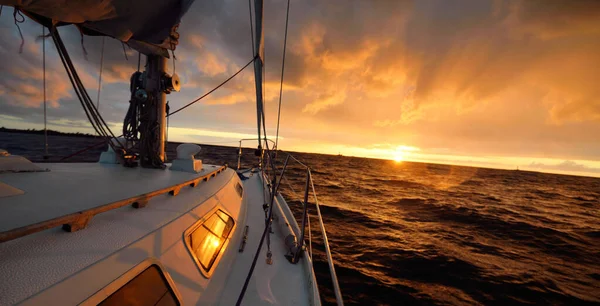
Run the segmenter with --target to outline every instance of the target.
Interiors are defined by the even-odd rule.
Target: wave
[[[366,180],[366,183],[369,183],[369,181],[373,182],[377,184],[381,184],[386,186],[390,186],[404,188],[425,188],[426,186],[420,183],[405,180],[397,179],[387,179],[375,178],[370,180]]]
[[[594,198],[585,196],[575,196],[570,198],[578,201],[587,202],[597,202],[598,200],[598,198]]]
[[[588,237],[593,238],[600,238],[600,230],[591,230],[593,231],[589,231],[582,233]]]
[[[580,258],[585,252],[578,247],[586,243],[577,237],[561,231],[550,228],[529,223],[524,220],[518,220],[514,218],[520,214],[512,212],[510,218],[502,217],[506,214],[493,213],[489,214],[477,209],[449,204],[445,204],[435,201],[416,198],[404,198],[391,203],[405,213],[405,220],[411,222],[434,222],[440,224],[448,224],[449,228],[454,228],[458,225],[473,230],[477,230],[479,235],[484,235],[502,241],[510,241],[517,245],[525,245],[536,251],[541,251],[551,255],[559,255],[571,258]]]
[[[540,198],[549,199],[555,199],[560,198],[565,196],[561,194],[560,193],[542,190],[536,189],[538,190],[534,190],[532,193]]]
[[[486,196],[485,199],[488,200],[496,202],[501,202],[502,200],[493,196]]]
[[[321,204],[320,207],[322,214],[327,217],[326,224],[335,226],[339,231],[343,230],[343,227],[337,226],[338,222],[344,222],[352,225],[353,230],[363,228],[378,229],[393,228],[397,230],[401,230],[402,226],[391,221],[376,220],[361,212]]]
[[[314,187],[319,188],[325,188],[327,189],[340,190],[345,188],[342,185],[334,183],[329,183],[327,184],[318,184]]]

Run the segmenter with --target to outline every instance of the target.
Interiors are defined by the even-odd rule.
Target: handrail
[[[310,218],[308,212],[308,207],[309,201],[308,195],[311,191],[315,202],[320,228],[322,233],[326,256],[334,289],[337,305],[344,305],[332,255],[330,249],[322,216],[311,172],[310,167],[288,152],[280,151],[287,154],[283,168],[278,174],[278,169],[272,169],[275,177],[279,174],[279,178],[273,180],[273,186],[271,186],[276,193],[280,184],[283,179],[287,180],[284,175],[287,169],[288,162],[291,158],[306,170],[306,180],[304,193],[304,197],[301,201],[303,205],[302,224],[300,236],[300,242],[295,254],[293,254],[293,263],[297,263],[300,254],[306,246],[303,247],[306,234],[306,227],[308,224],[308,248],[309,256],[312,263],[312,238],[310,226]],[[264,161],[265,158],[273,158],[270,153],[265,155],[263,149],[260,155],[260,165],[268,165]],[[241,167],[241,162],[242,150],[241,145],[243,140],[257,140],[255,139],[241,139],[240,143],[238,161],[238,171]],[[290,185],[290,187],[295,196],[299,196],[298,195]],[[271,141],[269,138],[264,141]],[[261,167],[262,172],[266,171]]]
[[[202,181],[207,181],[211,178],[224,171],[228,166],[222,166],[217,169],[201,176],[176,184],[156,190],[91,208],[61,216],[29,225],[5,231],[0,233],[0,243],[8,241],[48,229],[60,226],[66,231],[70,232],[74,232],[85,228],[93,217],[99,214],[128,205],[133,205],[134,208],[141,208],[145,207],[150,199],[163,194],[168,193],[173,196],[177,195],[181,189],[186,186],[195,187]]]
[[[237,169],[235,170],[240,170],[241,168],[242,147],[242,142],[244,141],[248,141],[259,140],[258,138],[245,138],[239,140],[238,156]],[[275,145],[275,141],[272,140],[267,138],[262,138],[265,142],[269,141],[273,144]],[[277,150],[275,146],[273,149],[273,150]],[[263,156],[261,155],[261,162]],[[263,152],[260,153],[265,153],[263,149]],[[261,164],[262,166],[262,161]]]
[[[245,141],[258,140],[258,138],[243,138],[245,139],[240,139],[239,142]],[[269,141],[274,144],[275,144],[275,141],[272,140],[267,138],[268,139],[260,138],[263,140]]]
[[[327,236],[322,217],[314,186],[312,178],[310,181],[312,189],[318,216],[323,238],[324,245],[326,250],[327,260],[329,265],[332,282],[334,287],[334,291],[336,296],[336,301],[338,301],[338,305],[343,305],[343,302],[335,269],[329,245]],[[339,302],[342,301],[342,304]]]

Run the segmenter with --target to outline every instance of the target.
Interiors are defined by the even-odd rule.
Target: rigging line
[[[170,110],[169,101],[167,101],[166,104],[166,131],[165,144],[168,145],[168,141],[169,127],[169,117]]]
[[[182,107],[174,111],[167,116],[171,116],[181,111],[195,103],[196,103],[212,93],[228,82],[240,73],[257,59],[256,55],[255,57],[251,59],[248,63],[235,73],[227,79],[217,86],[208,92],[196,99]]]
[[[207,145],[222,144],[235,143],[239,143],[239,141],[222,141],[218,142],[201,142],[202,145]]]
[[[99,78],[98,85],[97,98],[97,102],[96,106],[98,110],[99,109],[99,105],[101,89],[102,80],[103,62],[104,54],[105,40],[105,36],[103,36],[102,39],[101,53],[100,64]]]
[[[44,127],[45,149],[45,156],[49,155],[48,154],[48,145],[47,124],[47,110],[46,89],[46,62],[45,41],[45,26],[42,25],[42,38],[43,60],[43,89],[44,111]]]
[[[128,61],[128,57],[126,52],[125,45],[123,42],[121,42],[125,58],[126,58],[126,61]]]
[[[96,132],[98,134],[101,136],[106,136],[99,131],[92,119],[87,108],[86,107],[76,85],[66,62],[63,54],[61,50],[60,43],[57,38],[58,37],[54,34],[55,28],[51,32],[53,33],[52,37],[57,48],[57,52],[64,66],[70,81],[72,85],[80,103],[89,121]]]
[[[88,118],[100,136],[108,137],[104,128],[98,120],[96,116],[89,107],[89,102],[91,99],[82,90],[80,81],[78,76],[73,65],[60,36],[58,35],[58,31],[55,31],[56,37],[57,39],[55,43],[59,49],[59,53],[72,83],[80,101]]]
[[[242,290],[239,295],[236,304],[236,306],[240,305],[242,301],[253,273],[255,266],[264,242],[265,238],[270,231],[272,223],[273,209],[275,193],[278,193],[273,179],[272,184],[272,191],[270,195],[270,201],[268,217],[267,217],[264,231],[263,232],[256,252],[254,256],[253,261],[251,265],[250,270],[245,280]],[[271,168],[274,168],[272,159],[269,158],[270,162]],[[268,147],[268,142],[266,142],[267,152],[269,152]],[[265,184],[264,179],[260,178]],[[263,190],[267,188],[263,188]]]
[[[74,153],[64,157],[59,160],[59,161],[63,161],[80,154],[85,152],[100,145],[105,144],[109,141],[111,141],[106,139],[101,142],[94,144],[85,148]],[[122,135],[118,136],[116,137],[119,137],[124,136]]]
[[[78,75],[76,70],[64,45],[61,39],[62,48],[68,61],[67,62],[69,66],[70,66],[80,91],[84,97],[85,101],[88,106],[93,117],[98,123],[99,127],[103,130],[107,137],[113,136],[111,138],[116,138],[113,132],[112,132],[110,128],[104,119],[100,114],[94,104],[81,80]],[[121,142],[117,139],[116,139],[117,143],[122,147]],[[108,135],[110,132],[110,136]]]
[[[70,80],[88,119],[98,134],[105,137],[111,137],[107,134],[111,134],[113,138],[116,138],[102,116],[98,112],[78,75],[76,70],[60,36],[58,31],[53,28],[51,32],[56,47]],[[115,151],[116,149],[111,141],[109,144]],[[122,147],[120,140],[116,139],[118,145]]]
[[[244,296],[255,267],[258,258],[267,233],[269,230],[269,226],[265,226],[264,230],[261,237],[258,248],[257,249],[251,265],[250,270],[247,276],[245,281],[241,292],[236,303],[236,306],[240,306]]]
[[[175,75],[176,67],[176,62],[175,64],[176,58],[174,51],[175,50],[172,50],[173,62],[173,73],[171,74]]]
[[[87,56],[88,54],[84,44],[84,37],[83,30],[80,29],[80,31],[81,41],[80,39],[82,50],[83,50],[84,58],[87,62],[88,59]]]
[[[256,52],[254,48],[254,38],[253,27],[252,10],[252,6],[251,4],[252,0],[248,0],[249,8],[249,18],[250,26],[251,40],[252,56],[256,56]]]
[[[19,49],[19,53],[20,55],[23,51],[24,42],[24,38],[21,30],[19,24],[24,22],[25,20],[24,16],[22,14],[19,9],[15,7],[13,13],[14,22],[17,28],[21,39],[21,43]],[[20,19],[16,16],[19,15]]]
[[[282,91],[284,75],[285,62],[286,52],[287,39],[288,29],[289,16],[290,6],[290,0],[288,0],[287,3],[286,21],[284,39],[283,54],[280,85],[279,98],[278,115],[277,119],[276,138],[275,149],[278,149],[278,139],[280,123],[281,106],[282,98]]]
[[[294,195],[296,197],[300,198],[298,194],[292,186],[285,176],[284,175],[283,179],[286,183]]]

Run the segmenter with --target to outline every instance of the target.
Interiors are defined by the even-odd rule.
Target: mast
[[[165,162],[165,146],[166,124],[166,94],[164,86],[162,86],[162,81],[163,77],[166,73],[167,58],[157,55],[147,55],[146,74],[146,90],[149,94],[154,96],[155,103],[154,108],[156,109],[150,110],[150,121],[156,124],[156,134],[150,132],[151,136],[155,142],[153,147],[155,152],[163,163]]]
[[[43,92],[44,114],[44,139],[45,143],[44,148],[44,154],[43,158],[46,159],[48,158],[48,145],[47,122],[47,114],[46,79],[46,64],[45,41],[45,27],[46,26],[42,25],[42,42],[43,58],[42,62],[43,68]]]
[[[255,82],[256,93],[257,113],[258,146],[261,150],[261,128],[263,108],[263,95],[262,97],[263,87],[262,85],[263,77],[262,73],[263,69],[264,45],[263,40],[263,0],[255,0],[255,24],[256,22],[255,33],[256,38],[255,45],[256,55],[257,57],[254,62]]]

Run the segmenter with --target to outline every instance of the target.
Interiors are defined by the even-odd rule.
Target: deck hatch
[[[226,247],[230,235],[234,226],[234,220],[222,210],[216,210],[208,214],[207,218],[194,225],[191,229],[186,232],[186,244],[189,250],[201,271],[205,277],[210,277],[213,269],[216,265],[220,256]]]
[[[103,306],[114,305],[180,305],[176,295],[169,283],[158,266],[154,264],[151,265],[112,294],[107,298],[98,304]]]

